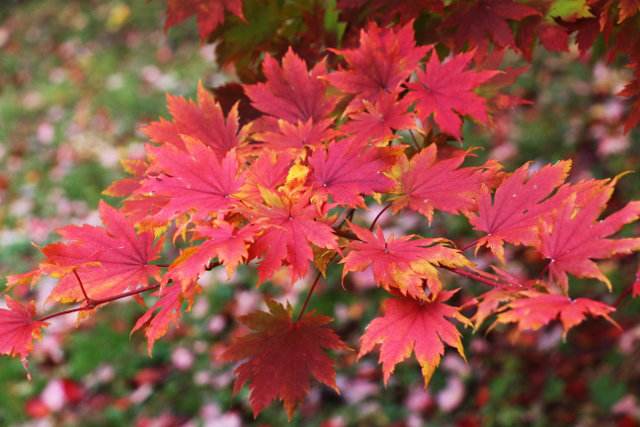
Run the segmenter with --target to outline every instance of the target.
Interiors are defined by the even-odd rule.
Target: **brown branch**
[[[99,306],[121,299],[140,294],[146,292],[155,290],[160,288],[160,285],[154,285],[126,292],[102,299],[93,299],[86,301],[84,305],[53,313],[36,320],[41,321],[46,321],[61,316],[72,313],[91,310]]]
[[[488,285],[494,287],[505,287],[505,284],[499,282],[474,272],[468,271],[464,269],[460,268],[455,268],[451,267],[441,266],[443,268],[455,274],[477,281]]]

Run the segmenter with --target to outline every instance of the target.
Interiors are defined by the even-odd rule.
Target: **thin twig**
[[[94,300],[91,299],[88,295],[81,279],[78,274],[77,269],[74,268],[72,271],[76,278],[78,282],[82,292],[85,299],[85,302],[87,306],[95,306]]]
[[[84,305],[53,313],[38,319],[38,321],[46,321],[50,319],[72,313],[91,310],[99,306],[121,299],[140,294],[146,292],[155,290],[161,287],[159,285],[154,285],[122,293],[108,298],[100,299],[91,299],[92,304],[85,303]]]
[[[505,286],[505,285],[476,273],[459,268],[455,268],[443,266],[441,267],[455,274],[486,284],[490,286],[500,288]]]
[[[321,272],[320,274],[319,270],[307,294],[302,307],[296,319],[296,322],[300,321],[304,314],[307,308],[310,301],[311,296],[313,293],[319,282],[321,276]]]
[[[374,228],[380,218],[384,212],[388,210],[391,206],[391,203],[388,203],[376,216],[371,224],[369,228],[370,231],[373,231]]]

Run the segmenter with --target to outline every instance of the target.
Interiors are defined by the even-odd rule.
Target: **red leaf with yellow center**
[[[53,243],[42,249],[46,259],[41,266],[41,271],[61,277],[49,298],[58,301],[79,301],[85,298],[75,275],[71,270],[76,270],[90,298],[97,299],[107,298],[116,294],[147,284],[151,278],[158,278],[160,271],[159,267],[149,264],[158,257],[162,241],[154,242],[154,235],[150,232],[136,233],[132,224],[117,210],[102,201],[98,207],[104,227],[98,227],[89,225],[65,227],[57,231],[68,243]]]
[[[608,316],[616,309],[600,302],[586,298],[572,299],[563,295],[546,294],[533,291],[528,291],[521,294],[527,297],[513,300],[508,303],[505,311],[499,314],[496,320],[497,323],[516,323],[517,328],[522,331],[537,330],[559,317],[562,324],[565,334],[572,328],[583,322],[587,315],[604,318],[612,323],[618,325]]]
[[[387,383],[397,364],[405,360],[413,353],[421,367],[425,385],[428,384],[445,351],[445,344],[455,348],[461,356],[465,358],[460,334],[456,327],[449,319],[455,319],[466,325],[470,325],[469,320],[459,313],[459,308],[444,303],[454,295],[455,291],[442,291],[435,300],[426,302],[407,298],[392,298],[385,301],[383,307],[383,316],[375,318],[367,327],[362,337],[358,357],[362,357],[373,350],[376,345],[380,345],[379,361],[382,365],[385,385]]]
[[[343,277],[350,272],[362,271],[369,267],[373,270],[374,278],[379,285],[388,290],[397,289],[403,294],[416,299],[425,300],[428,296],[424,291],[423,281],[425,281],[432,294],[436,294],[443,288],[438,275],[437,266],[458,267],[470,264],[460,251],[443,245],[447,241],[443,239],[434,239],[416,238],[412,235],[385,238],[381,228],[377,228],[375,234],[368,230],[353,224],[349,225],[359,240],[351,241],[348,245],[349,253],[339,262],[344,265]]]

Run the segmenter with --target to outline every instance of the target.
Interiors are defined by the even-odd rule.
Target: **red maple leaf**
[[[411,100],[416,102],[416,110],[419,117],[426,118],[433,114],[436,123],[441,130],[460,140],[460,129],[463,121],[458,115],[467,115],[481,123],[487,123],[488,119],[485,99],[474,93],[476,88],[500,72],[495,70],[473,71],[467,69],[474,56],[474,51],[452,56],[446,61],[441,63],[436,52],[432,53],[424,71],[417,69],[417,82],[407,83],[407,86],[410,90],[407,97]]]
[[[469,321],[459,312],[459,308],[445,304],[455,293],[455,291],[441,291],[435,300],[426,302],[407,298],[392,298],[385,301],[383,307],[383,316],[375,318],[367,327],[360,341],[359,359],[372,351],[376,345],[380,344],[380,351],[379,360],[382,365],[385,385],[387,383],[397,364],[408,358],[414,352],[427,386],[444,353],[445,344],[455,348],[461,356],[465,357],[460,335],[455,325],[447,319],[455,319],[466,325],[470,325]]]
[[[551,165],[547,165],[530,176],[528,163],[519,168],[500,184],[492,197],[489,188],[483,188],[479,201],[479,208],[477,213],[466,213],[475,230],[484,231],[487,235],[478,240],[478,247],[486,245],[500,260],[504,260],[504,250],[503,245],[505,241],[514,244],[532,245],[538,240],[537,228],[540,218],[558,206],[557,200],[548,200],[551,193],[565,181],[571,166],[571,161],[564,161]]]
[[[640,264],[636,273],[636,274],[634,283],[632,287],[632,297],[636,297],[640,296]]]
[[[315,151],[308,161],[313,170],[310,183],[316,192],[325,195],[330,195],[335,203],[348,205],[352,207],[365,205],[361,195],[369,195],[375,192],[384,192],[390,190],[394,182],[383,174],[392,164],[391,159],[384,155],[382,149],[372,146],[365,146],[358,140],[349,138],[330,144],[326,150],[320,149]]]
[[[362,271],[369,267],[373,270],[374,279],[386,290],[397,289],[404,295],[408,295],[415,299],[426,300],[427,296],[423,288],[424,280],[433,294],[437,294],[442,288],[436,267],[441,265],[451,267],[458,267],[470,264],[458,250],[443,245],[447,240],[418,238],[414,235],[385,238],[381,228],[377,228],[375,234],[369,230],[350,223],[351,229],[359,240],[351,241],[348,245],[349,253],[339,262],[344,265],[343,276],[353,271]]]
[[[305,122],[298,121],[295,125],[281,118],[277,123],[277,129],[254,134],[253,139],[263,142],[263,147],[278,151],[290,151],[294,153],[300,153],[305,147],[309,146],[313,147],[321,145],[323,141],[330,139],[337,133],[330,128],[332,124],[332,120],[328,119],[315,123],[310,118]]]
[[[437,144],[431,144],[407,161],[405,157],[400,165],[401,171],[399,182],[398,196],[394,198],[393,208],[396,212],[407,206],[412,209],[424,215],[431,222],[435,209],[454,214],[469,212],[476,207],[483,186],[492,187],[492,181],[499,166],[495,163],[486,164],[481,167],[461,167],[465,159],[471,152],[459,150],[446,159],[437,159]]]
[[[153,215],[158,221],[167,222],[179,215],[190,213],[193,219],[204,219],[212,213],[218,214],[235,206],[237,202],[234,198],[239,191],[244,181],[243,177],[238,175],[238,163],[235,150],[229,151],[221,162],[212,149],[196,140],[186,139],[184,151],[168,145],[159,147],[147,146],[147,151],[153,158],[153,167],[160,171],[158,175],[146,177],[137,193],[152,199],[159,197],[165,203],[159,211]]]
[[[153,122],[142,128],[143,132],[153,141],[160,144],[169,144],[186,151],[186,139],[197,140],[211,149],[221,161],[230,150],[239,146],[240,142],[239,132],[238,112],[237,105],[232,107],[226,120],[220,106],[215,100],[212,94],[199,83],[197,93],[197,103],[178,96],[167,95],[167,104],[173,120],[169,121],[164,119]]]
[[[567,273],[584,278],[592,278],[602,281],[611,289],[611,282],[600,270],[593,259],[606,259],[618,254],[626,254],[640,250],[640,238],[608,239],[623,226],[640,218],[640,202],[631,202],[622,209],[602,220],[598,220],[613,192],[614,180],[605,188],[597,187],[588,200],[578,204],[575,193],[569,197],[555,214],[543,219],[540,228],[540,251],[546,259],[550,260],[548,269],[551,275],[566,293],[568,286]]]
[[[131,332],[132,334],[138,330],[144,328],[147,341],[147,347],[149,355],[151,355],[155,341],[166,334],[171,324],[179,321],[181,314],[184,301],[188,300],[190,309],[191,304],[196,293],[200,292],[200,287],[193,281],[186,284],[175,283],[161,288],[155,294],[158,298],[154,305],[150,308],[138,319]]]
[[[126,159],[121,161],[124,170],[129,174],[134,176],[121,179],[114,182],[105,190],[104,189],[103,194],[114,197],[128,197],[139,188],[149,165],[145,160],[139,159]]]
[[[311,244],[328,249],[337,249],[337,238],[329,224],[316,220],[321,216],[316,205],[310,203],[310,193],[303,194],[293,198],[284,195],[269,191],[265,189],[262,193],[264,198],[264,203],[256,206],[254,210],[247,213],[256,220],[263,218],[260,225],[265,231],[261,236],[257,237],[250,249],[250,258],[263,258],[258,266],[259,284],[271,276],[285,263],[291,267],[291,279],[292,283],[306,274],[309,267],[309,262],[314,259]]]
[[[365,141],[370,140],[375,143],[393,138],[395,130],[406,129],[413,129],[416,127],[415,118],[412,113],[408,112],[411,102],[409,99],[405,98],[398,100],[396,94],[383,93],[373,102],[363,99],[362,104],[363,109],[355,112],[349,115],[349,121],[342,125],[342,131],[350,135],[359,140]]]
[[[227,222],[220,222],[214,227],[207,225],[199,225],[194,231],[191,239],[196,240],[205,239],[199,245],[185,249],[169,268],[169,277],[175,277],[180,281],[195,280],[203,271],[212,258],[216,258],[226,269],[230,278],[237,266],[248,258],[248,246],[254,239],[257,229],[255,225],[251,224],[237,230]]]
[[[195,14],[200,37],[203,41],[221,24],[224,22],[224,12],[227,10],[243,20],[245,20],[242,9],[242,0],[167,0],[167,6],[165,26],[165,31],[174,26],[184,21]]]
[[[250,391],[249,400],[255,417],[276,398],[281,400],[290,419],[296,407],[307,395],[311,377],[328,386],[338,392],[335,380],[335,368],[332,360],[324,350],[343,350],[348,348],[327,324],[332,321],[329,317],[308,312],[299,320],[295,321],[291,319],[292,310],[290,305],[284,306],[272,300],[267,300],[269,312],[258,311],[240,318],[241,322],[252,330],[249,334],[236,338],[222,355],[224,361],[243,361],[235,370],[236,378],[234,389],[236,393],[248,382]]]
[[[243,86],[246,93],[255,108],[272,117],[285,120],[293,124],[304,123],[310,120],[315,124],[319,123],[326,119],[335,107],[336,99],[326,95],[326,82],[318,78],[326,74],[326,65],[324,61],[317,63],[310,72],[305,62],[290,48],[282,59],[282,68],[274,58],[266,53],[262,66],[267,82]]]
[[[499,314],[496,320],[497,323],[516,323],[518,330],[524,331],[529,330],[535,331],[548,324],[557,318],[561,321],[565,334],[584,320],[587,314],[594,316],[600,316],[617,325],[608,315],[615,310],[615,308],[594,300],[586,298],[572,299],[564,295],[546,294],[534,291],[526,291],[523,298],[513,300],[508,303],[505,311]]]
[[[246,199],[258,204],[262,201],[262,196],[260,189],[266,189],[275,192],[278,187],[284,184],[293,161],[293,157],[286,152],[267,151],[263,151],[257,159],[252,163],[247,172],[246,185],[241,191],[241,198]]]
[[[446,28],[455,28],[454,45],[457,51],[467,46],[471,47],[480,46],[485,49],[489,39],[499,47],[516,46],[512,31],[507,20],[520,21],[526,17],[540,15],[539,11],[529,6],[509,0],[477,0],[479,1],[456,2],[452,3],[453,12],[443,25]]]
[[[417,67],[420,61],[432,47],[428,46],[416,46],[412,20],[397,30],[391,28],[387,29],[378,27],[375,23],[370,23],[366,30],[360,30],[360,44],[357,49],[331,50],[343,56],[348,65],[346,69],[334,72],[324,77],[334,86],[343,91],[356,96],[354,102],[364,99],[374,102],[378,101],[383,94],[396,93],[401,86]]]
[[[32,350],[33,346],[33,340],[40,337],[42,328],[46,326],[46,322],[39,321],[35,319],[35,303],[33,302],[24,305],[14,300],[9,296],[5,296],[5,301],[8,308],[0,308],[0,354],[19,357],[25,359]]]
[[[117,210],[102,201],[99,206],[100,214],[104,227],[98,227],[89,225],[65,227],[56,231],[69,242],[50,244],[42,249],[46,259],[40,268],[44,273],[51,273],[61,278],[49,298],[58,301],[79,301],[85,299],[82,290],[73,271],[80,277],[89,297],[95,299],[102,299],[148,283],[150,278],[158,278],[160,268],[149,263],[156,259],[161,249],[162,241],[154,242],[153,232],[137,233],[131,223]]]

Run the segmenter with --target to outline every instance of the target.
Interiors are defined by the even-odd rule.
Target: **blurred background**
[[[232,78],[218,69],[214,45],[199,43],[193,19],[163,34],[164,2],[140,0],[50,0],[0,1],[0,289],[6,285],[5,275],[27,271],[39,261],[36,246],[55,240],[55,229],[68,223],[99,222],[95,209],[102,191],[111,181],[123,175],[118,159],[142,155],[144,140],[138,125],[166,114],[164,92],[193,97],[198,80],[215,87]],[[419,370],[413,361],[400,366],[386,389],[374,354],[355,364],[353,353],[337,357],[339,396],[326,388],[316,387],[291,424],[309,426],[640,426],[640,301],[624,301],[615,316],[623,330],[594,319],[574,329],[564,342],[559,324],[534,333],[516,336],[506,328],[489,334],[464,332],[468,363],[449,352],[425,392]],[[294,302],[303,284],[285,291],[269,287],[255,290],[253,272],[246,268],[230,280],[214,271],[202,279],[206,289],[178,329],[156,344],[152,358],[147,355],[144,337],[128,333],[143,309],[132,301],[110,305],[79,325],[73,316],[56,318],[30,359],[32,378],[29,382],[19,361],[0,357],[0,426],[197,426],[286,425],[286,417],[278,404],[254,420],[247,406],[247,391],[231,396],[232,368],[215,360],[234,325],[232,318],[260,307],[263,292],[280,293]],[[581,60],[576,53],[554,54],[539,50],[530,69],[520,76],[513,93],[533,102],[495,117],[492,133],[469,124],[465,129],[465,146],[484,146],[480,156],[504,161],[510,170],[526,161],[545,162],[571,157],[575,163],[572,179],[609,177],[628,170],[637,172],[622,179],[610,207],[613,211],[632,198],[640,199],[640,132],[624,135],[621,122],[626,108],[624,99],[614,96],[629,79],[626,69],[595,60]],[[354,347],[364,327],[376,313],[383,295],[365,274],[356,275],[347,292],[331,279],[314,298],[313,308],[335,317],[337,332]],[[616,291],[608,295],[603,286],[575,281],[580,293],[613,304],[621,290],[631,282],[639,259],[628,257],[604,263]],[[437,218],[431,232],[455,238],[469,232],[466,222],[458,218]],[[386,216],[385,225],[403,231],[421,232],[418,219],[407,215],[402,221]],[[44,281],[36,289],[41,310],[51,284]],[[527,265],[512,264],[508,269],[526,274]],[[520,250],[516,257],[527,260],[528,253]],[[638,235],[637,225],[624,231]],[[471,292],[481,290],[468,282]]]

